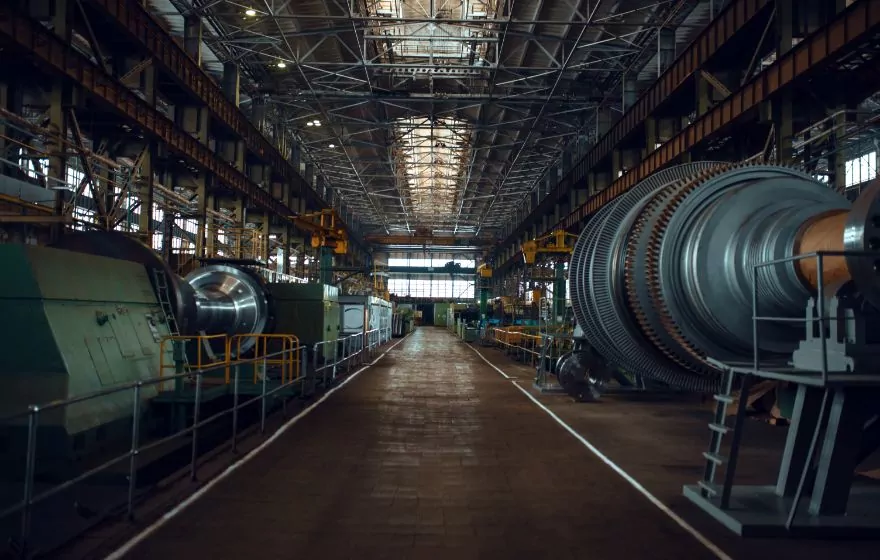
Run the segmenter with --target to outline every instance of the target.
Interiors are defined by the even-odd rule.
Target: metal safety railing
[[[227,367],[226,376],[228,380],[229,355],[227,346],[228,342],[226,335],[167,335],[160,340],[160,354],[159,377],[165,376],[168,369],[173,370],[173,374],[186,373],[192,370],[213,370],[222,366]],[[195,355],[195,363],[190,362],[186,347],[188,342],[194,342],[196,346]],[[212,343],[220,341],[224,349],[220,358],[216,356],[211,348]],[[160,383],[158,387],[159,391],[173,390],[173,386],[169,387],[167,383]],[[170,363],[165,360],[170,355],[172,359]],[[171,344],[170,349],[167,344]]]
[[[760,263],[753,266],[752,303],[752,329],[753,347],[752,374],[760,377],[782,381],[791,381],[801,384],[825,388],[829,384],[828,329],[832,321],[838,320],[828,312],[827,288],[824,269],[832,259],[859,258],[880,260],[880,252],[852,251],[819,251]],[[805,313],[799,317],[763,316],[760,312],[759,302],[761,270],[769,266],[791,265],[809,259],[815,259],[817,293],[815,299],[815,313]],[[821,368],[816,372],[795,371],[789,366],[782,366],[762,360],[759,343],[761,332],[761,325],[769,323],[803,324],[806,332],[806,324],[814,324],[813,331],[819,339]],[[835,380],[852,381],[851,376],[844,377],[838,373],[831,376]],[[864,377],[859,378],[868,381]]]
[[[346,371],[354,364],[360,365],[366,358],[371,358],[375,348],[391,340],[393,330],[389,327],[357,333],[330,341],[322,341],[314,344],[312,350],[313,370],[316,376],[320,373],[324,383],[337,377],[339,370],[344,367]],[[329,352],[331,357],[326,357]],[[324,361],[320,360],[323,355]]]
[[[539,326],[512,326],[510,327],[493,327],[489,329],[489,338],[492,343],[503,349],[506,354],[515,356],[522,361],[527,361],[532,365],[536,365],[540,359],[544,348],[544,340],[548,335],[539,331]],[[561,343],[561,339],[553,338],[551,344],[555,347]]]
[[[253,342],[253,381],[255,385],[259,380],[268,376],[268,372],[265,368],[272,366],[279,368],[281,373],[281,383],[298,380],[301,375],[301,346],[298,336],[286,334],[241,334],[228,338],[226,356],[230,358],[230,365],[234,366],[245,360],[231,360],[232,355],[238,356],[242,355],[242,346]],[[230,382],[230,368],[226,369],[226,384]],[[278,357],[270,357],[261,362],[260,358],[280,354]],[[270,352],[270,346],[281,347],[274,348]]]
[[[231,414],[232,424],[229,444],[232,452],[236,452],[239,435],[239,411],[260,402],[259,431],[265,434],[268,399],[300,383],[301,390],[306,376],[306,360],[300,359],[304,348],[294,336],[280,335],[278,339],[285,347],[281,351],[233,361],[224,358],[203,368],[169,375],[163,372],[154,377],[110,387],[78,396],[37,405],[31,405],[21,412],[1,419],[0,425],[26,425],[26,440],[22,499],[0,511],[0,521],[20,513],[19,552],[24,558],[28,556],[33,510],[35,506],[128,460],[126,512],[129,519],[134,518],[139,457],[152,450],[191,434],[190,480],[197,480],[199,449],[199,431],[207,426]],[[95,403],[100,398],[131,394],[131,418],[130,445],[128,450],[50,488],[37,492],[36,485],[38,438],[41,418],[84,403]],[[190,403],[192,407],[191,424],[171,434],[146,443],[142,442],[142,417],[151,394],[159,396],[161,384],[180,381],[192,379],[194,390]],[[377,347],[392,338],[390,327],[327,342],[344,345],[345,350],[339,359],[322,364],[317,371],[333,368],[334,373],[340,365],[366,352],[371,356]],[[233,403],[231,407],[206,417],[201,416],[205,377],[216,378],[222,373],[232,386]],[[247,367],[259,368],[261,388],[258,394],[243,401],[240,380]],[[271,389],[268,384],[271,367],[280,368],[279,383]],[[226,341],[226,349],[240,343],[235,337]],[[262,348],[267,348],[272,336],[262,335],[265,341]],[[362,336],[359,349],[351,340]],[[286,412],[286,398],[281,403]]]

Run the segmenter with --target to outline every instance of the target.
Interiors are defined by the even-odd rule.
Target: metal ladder
[[[738,450],[741,437],[743,420],[745,415],[752,376],[748,375],[743,376],[743,382],[737,406],[737,412],[733,426],[727,426],[728,406],[734,403],[733,384],[735,373],[731,368],[723,368],[721,392],[712,396],[716,403],[713,421],[708,425],[710,432],[709,450],[702,454],[706,461],[702,480],[697,482],[702,494],[705,498],[713,498],[721,494],[721,508],[728,507],[738,454]],[[721,454],[723,439],[730,432],[733,437],[729,451],[730,456],[726,457]],[[724,485],[720,488],[715,481],[717,469],[726,464]]]
[[[175,313],[171,303],[169,290],[168,277],[164,270],[152,268],[154,278],[157,296],[168,327],[170,335],[175,337],[180,336],[180,332]],[[187,354],[184,347],[182,354],[182,359],[185,372],[190,372],[191,368],[188,359]]]

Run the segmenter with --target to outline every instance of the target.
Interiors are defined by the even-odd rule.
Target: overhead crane
[[[563,317],[565,309],[565,294],[566,290],[565,263],[569,260],[578,237],[563,230],[559,229],[548,234],[523,242],[521,249],[526,268],[526,273],[523,279],[524,283],[550,280],[544,275],[535,275],[536,270],[546,270],[536,266],[540,260],[549,257],[555,259],[555,272],[552,278],[554,284],[552,309],[548,315],[554,317]],[[543,289],[533,289],[533,300],[538,303],[543,296]]]
[[[365,241],[374,245],[389,246],[404,245],[466,247],[487,247],[492,244],[492,240],[473,237],[447,236],[435,236],[428,233],[423,234],[407,235],[371,235],[365,236]]]
[[[563,230],[556,230],[546,235],[540,236],[533,240],[525,241],[522,245],[521,249],[526,265],[535,265],[538,255],[547,255],[566,256],[571,254],[578,237]]]
[[[334,209],[325,209],[317,212],[307,213],[292,216],[290,219],[296,227],[310,234],[311,238],[310,243],[312,248],[317,249],[325,248],[332,249],[333,253],[339,255],[347,254],[348,248],[348,233],[341,219]]]

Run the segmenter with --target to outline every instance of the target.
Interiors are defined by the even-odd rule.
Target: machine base
[[[733,486],[731,494],[730,507],[724,511],[720,506],[720,497],[707,498],[702,495],[698,485],[686,485],[683,489],[684,496],[739,536],[751,537],[876,538],[880,530],[880,487],[859,484],[853,486],[846,515],[809,515],[808,510],[808,496],[802,499],[797,515],[789,531],[785,526],[793,498],[778,497],[773,486]]]
[[[566,394],[567,392],[564,388],[559,385],[555,383],[543,383],[533,382],[533,388],[537,390],[542,394]]]

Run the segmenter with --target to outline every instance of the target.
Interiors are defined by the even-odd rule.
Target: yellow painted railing
[[[255,341],[253,355],[247,358],[230,361],[230,365],[234,366],[244,362],[253,364],[253,382],[258,384],[260,367],[278,366],[281,371],[281,384],[296,380],[300,377],[301,367],[301,347],[297,336],[285,334],[241,334],[228,338],[226,356],[232,355],[231,349],[235,349],[235,355],[240,357],[242,345],[251,340]],[[226,373],[226,384],[230,383],[230,372],[228,367]],[[264,370],[263,375],[267,375]]]
[[[231,383],[231,367],[247,363],[253,366],[253,383],[259,383],[259,372],[270,367],[280,367],[282,384],[298,379],[301,373],[302,359],[300,342],[297,336],[286,334],[242,334],[230,337],[226,335],[208,335],[200,336],[180,335],[163,337],[160,343],[160,355],[159,378],[165,377],[168,369],[172,370],[171,374],[184,373],[190,371],[223,370],[223,383],[227,384]],[[183,373],[177,371],[181,364],[180,360],[169,361],[168,357],[173,355],[173,349],[168,347],[168,343],[176,343],[183,344],[182,352],[186,352],[187,359],[184,363]],[[223,351],[211,356],[206,347],[218,342],[222,345]],[[195,360],[186,347],[189,343],[195,343]],[[242,357],[242,349],[251,343],[253,348],[246,353],[247,357]],[[164,384],[160,384],[160,391],[172,390]]]
[[[159,378],[164,377],[167,369],[173,369],[172,374],[185,373],[189,371],[218,369],[222,367],[226,367],[226,378],[230,375],[228,369],[229,365],[228,351],[224,351],[222,356],[210,356],[205,346],[210,346],[213,341],[223,341],[223,348],[228,349],[227,335],[174,335],[163,337],[160,342],[160,357]],[[183,344],[182,352],[187,352],[186,343],[196,343],[196,362],[187,361],[183,372],[176,371],[181,362],[172,359],[171,363],[167,362],[166,358],[169,354],[170,349],[173,357],[173,348],[169,349],[166,344],[178,342]],[[168,390],[164,384],[159,384],[160,390]],[[186,353],[188,360],[191,355]]]

